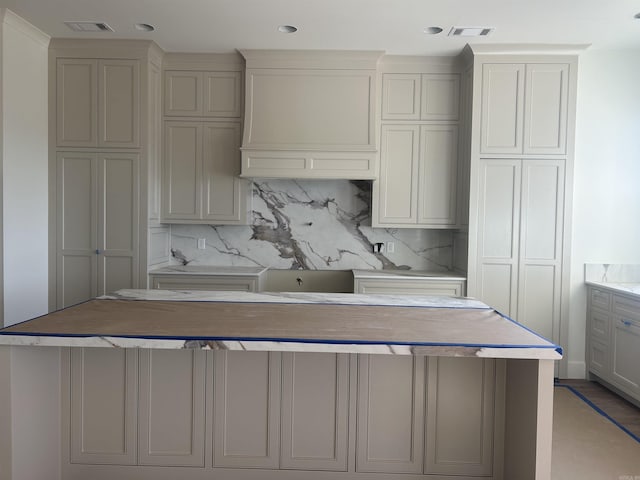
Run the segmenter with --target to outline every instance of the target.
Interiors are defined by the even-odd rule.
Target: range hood
[[[242,177],[288,178],[310,178],[375,179],[377,175],[375,129],[376,70],[378,60],[384,52],[273,50],[241,50],[246,60],[245,120],[242,150]]]

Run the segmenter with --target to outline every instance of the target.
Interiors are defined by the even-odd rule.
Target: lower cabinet
[[[168,478],[158,472],[170,472],[171,478],[200,479],[212,475],[222,479],[278,478],[278,470],[299,470],[301,479],[367,479],[374,475],[381,480],[422,477],[440,479],[444,476],[500,478],[493,468],[494,445],[501,445],[495,429],[503,413],[495,393],[501,379],[496,374],[498,361],[492,359],[319,353],[71,348],[65,364],[64,418],[68,420],[68,441],[63,442],[63,477],[70,480],[88,478]]]
[[[206,356],[204,351],[190,350],[141,350],[139,354],[138,421],[138,464],[143,465],[196,466],[204,467],[205,411],[205,374]]]
[[[72,348],[71,352],[69,381],[70,387],[69,401],[70,405],[70,463],[129,465],[136,465],[137,410],[138,352],[130,349],[94,348]]]
[[[214,445],[213,464],[220,467],[261,468],[273,469],[279,466],[279,439],[281,354],[276,352],[257,352],[229,351],[214,353],[214,411],[213,440]]]
[[[358,414],[356,471],[363,472],[483,476],[491,476],[493,467],[494,418],[496,377],[494,360],[486,359],[446,357],[414,357],[361,355],[358,362]]]
[[[360,355],[358,363],[358,403],[356,471],[363,472],[406,473],[421,473],[423,469],[424,433],[425,357],[370,355]]]
[[[588,290],[587,321],[587,363],[589,371],[608,386],[612,386],[633,399],[640,403],[640,370],[638,366],[640,362],[640,299],[627,295],[615,293],[605,289],[596,288],[592,286]]]

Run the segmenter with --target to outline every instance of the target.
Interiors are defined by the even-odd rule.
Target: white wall
[[[585,373],[585,338],[586,292],[584,285],[584,263],[640,263],[640,51],[587,51],[580,56],[578,85],[573,213],[573,226],[569,339],[567,347],[569,378],[582,378]]]
[[[2,143],[0,157],[2,205],[1,225],[3,241],[1,253],[4,297],[4,324],[12,324],[47,312],[48,308],[48,43],[48,37],[8,10],[0,9],[0,123]],[[0,348],[0,480],[55,480],[59,478],[60,464],[59,386],[60,378],[59,349]]]
[[[48,121],[47,58],[48,38],[8,10],[4,19],[2,60],[3,66],[3,164],[3,216],[4,324],[9,325],[48,312]]]

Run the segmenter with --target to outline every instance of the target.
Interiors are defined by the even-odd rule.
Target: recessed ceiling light
[[[486,36],[490,34],[494,29],[493,27],[453,27],[448,34],[450,36]]]
[[[294,26],[290,25],[281,25],[278,27],[278,31],[282,33],[286,33],[288,34],[297,32],[298,28]]]
[[[78,32],[103,32],[108,31],[113,32],[114,30],[107,24],[103,22],[83,21],[65,21],[64,23],[72,30]]]
[[[136,23],[134,26],[136,30],[148,32],[151,32],[155,30],[155,27],[149,24],[145,23]]]
[[[434,26],[430,26],[432,27],[428,27],[424,28],[423,33],[432,35],[441,33],[444,30],[440,27]]]

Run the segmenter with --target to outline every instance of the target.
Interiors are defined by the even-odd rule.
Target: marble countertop
[[[164,267],[149,271],[149,274],[171,274],[182,275],[186,274],[191,275],[205,275],[228,276],[247,276],[256,277],[265,273],[268,269],[264,267],[222,266],[214,266],[200,265],[196,266],[184,265],[176,265],[172,266]]]
[[[121,290],[112,295],[102,297],[0,330],[0,345],[93,347],[191,349],[316,352],[538,359],[556,360],[562,358],[562,349],[497,312],[490,307],[474,299],[428,296],[378,295],[318,293],[268,293],[141,290]]]
[[[622,282],[609,282],[589,281],[584,282],[588,285],[593,286],[611,291],[615,293],[620,293],[637,296],[640,300],[640,283]]]
[[[354,279],[398,279],[400,278],[431,279],[464,280],[466,280],[466,277],[456,272],[435,272],[411,270],[359,270],[353,270]]]

